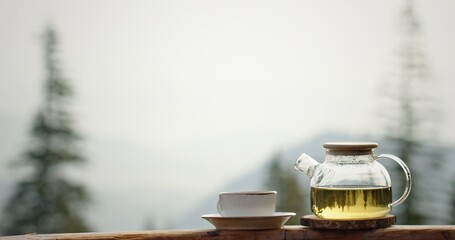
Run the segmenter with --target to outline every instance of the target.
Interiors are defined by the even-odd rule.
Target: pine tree
[[[305,207],[306,200],[303,191],[303,186],[299,183],[298,177],[292,167],[285,168],[282,165],[284,159],[278,154],[271,159],[270,164],[268,170],[267,178],[265,182],[265,187],[268,189],[277,191],[277,203],[276,207],[277,211],[288,212],[296,212],[297,216],[290,219],[286,224],[300,224],[300,216],[303,216]]]
[[[32,168],[31,174],[18,182],[16,187],[4,210],[3,233],[7,235],[33,233],[79,232],[89,230],[80,212],[89,199],[85,188],[81,185],[68,180],[63,176],[62,167],[70,163],[81,163],[85,160],[80,153],[77,144],[80,140],[80,136],[72,127],[73,122],[72,117],[67,107],[73,92],[68,82],[62,75],[57,57],[58,51],[57,47],[58,41],[56,32],[49,26],[44,32],[45,68],[47,73],[44,91],[44,101],[35,118],[32,126],[30,144],[18,160],[21,165]]]
[[[429,140],[436,142],[436,125],[432,125],[438,118],[437,112],[433,105],[434,101],[430,97],[428,92],[430,81],[428,63],[420,41],[421,27],[411,0],[407,0],[402,16],[403,41],[399,51],[396,65],[398,71],[391,76],[383,93],[388,99],[390,105],[385,107],[388,114],[393,114],[387,116],[386,136],[390,141],[394,147],[397,155],[411,168],[413,176],[413,190],[407,200],[399,207],[403,210],[398,217],[399,222],[403,224],[424,224],[428,217],[424,212],[419,211],[419,207],[420,198],[426,196],[420,196],[424,189],[423,175],[417,170],[423,166],[416,167],[415,159],[419,156],[425,156],[430,159],[426,162],[435,161],[441,161],[442,156],[437,152],[432,152],[430,148],[423,143]]]

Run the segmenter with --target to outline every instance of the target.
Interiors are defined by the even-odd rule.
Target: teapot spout
[[[314,174],[316,170],[320,165],[321,164],[309,156],[307,154],[303,153],[297,160],[294,166],[295,170],[298,170],[305,173],[305,174],[311,178]]]

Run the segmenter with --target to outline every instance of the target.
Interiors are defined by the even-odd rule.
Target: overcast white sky
[[[76,92],[74,110],[79,128],[89,143],[95,139],[120,141],[159,151],[164,161],[172,161],[184,167],[175,172],[186,179],[175,184],[190,188],[203,186],[208,190],[216,190],[227,179],[240,175],[266,159],[277,150],[295,145],[321,132],[332,130],[353,133],[372,133],[379,123],[376,114],[380,99],[377,88],[391,69],[400,38],[398,24],[405,1],[360,0],[266,1],[261,0],[199,1],[85,1],[49,1],[0,0],[0,117],[7,117],[28,124],[41,99],[41,89],[44,76],[40,36],[47,23],[52,23],[60,35],[61,60],[64,74],[70,79]],[[449,143],[455,143],[455,112],[453,107],[455,83],[455,46],[455,2],[450,0],[416,1],[415,5],[423,27],[422,41],[428,56],[435,84],[428,88],[439,96],[444,114],[442,138]],[[104,167],[92,162],[93,185],[101,186],[125,184],[116,179],[96,178]],[[135,166],[140,169],[154,167],[152,162],[145,166]],[[134,159],[127,159],[125,164],[135,165]],[[188,167],[193,167],[193,171],[187,172]]]

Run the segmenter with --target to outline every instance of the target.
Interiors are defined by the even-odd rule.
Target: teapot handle
[[[377,157],[378,158],[387,158],[393,160],[399,164],[403,170],[405,174],[406,179],[406,183],[405,187],[404,192],[401,197],[397,200],[388,205],[390,206],[388,207],[394,207],[402,203],[409,195],[411,190],[412,184],[411,178],[411,174],[410,170],[406,164],[399,158],[393,155],[389,154],[382,154]]]

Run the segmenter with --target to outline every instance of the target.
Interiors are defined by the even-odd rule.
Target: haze
[[[2,135],[1,172],[4,177],[14,175],[6,164],[16,157],[27,140],[31,120],[41,101],[44,74],[41,35],[47,23],[53,25],[60,36],[60,57],[64,74],[71,82],[76,92],[73,104],[77,127],[84,136],[89,161],[76,176],[84,181],[92,192],[115,192],[114,196],[127,195],[139,202],[136,206],[153,205],[150,211],[162,209],[160,215],[169,220],[205,197],[222,191],[225,184],[268,160],[272,154],[326,131],[375,134],[380,132],[378,117],[381,113],[379,87],[393,67],[401,35],[398,24],[405,1],[320,0],[316,1],[114,1],[46,1],[1,0],[0,5],[0,117],[3,123],[15,123],[6,136]],[[437,96],[444,115],[440,138],[449,145],[455,142],[454,79],[455,43],[455,2],[448,0],[433,1],[415,1],[416,10],[422,24],[422,39],[431,69],[432,81],[430,92]],[[129,223],[95,223],[100,231],[139,229],[144,216],[138,216]],[[141,208],[128,205],[122,210],[125,218],[142,212]],[[176,195],[159,194],[163,191],[174,190]],[[93,221],[100,221],[105,218],[92,216]],[[145,196],[133,195],[142,192]]]

